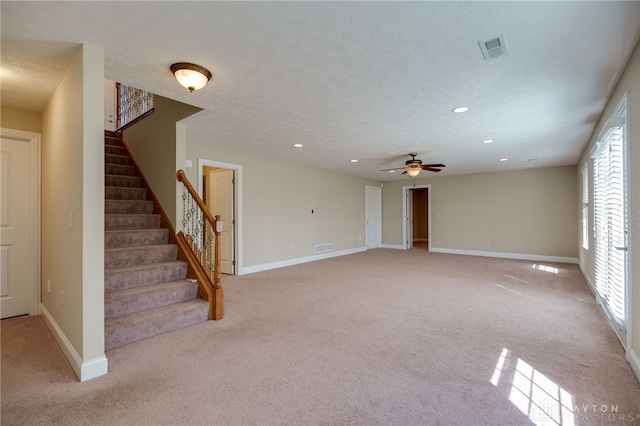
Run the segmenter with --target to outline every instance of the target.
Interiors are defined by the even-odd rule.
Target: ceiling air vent
[[[500,35],[496,37],[489,40],[480,41],[478,42],[483,54],[485,60],[493,59],[507,54],[508,52],[504,34],[500,34]]]

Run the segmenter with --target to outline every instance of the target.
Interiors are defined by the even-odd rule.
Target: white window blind
[[[589,190],[588,167],[588,163],[585,163],[582,168],[582,215],[581,222],[582,220],[582,247],[585,249],[589,249],[589,230],[588,226],[589,212]]]
[[[621,331],[626,332],[626,224],[625,218],[627,194],[626,193],[624,162],[624,124],[622,118],[609,120],[594,154],[594,219],[595,241],[595,286],[603,305],[618,325]]]

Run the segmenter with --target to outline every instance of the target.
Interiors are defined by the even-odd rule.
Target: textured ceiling
[[[426,163],[445,163],[444,175],[576,164],[612,90],[640,34],[640,2],[164,2],[1,2],[2,107],[41,111],[80,44],[89,44],[105,50],[105,77],[205,109],[187,120],[189,141],[380,180],[408,178],[379,170],[402,165],[412,151]],[[215,76],[208,86],[192,94],[177,84],[168,66],[185,60],[207,67]],[[505,34],[509,54],[486,62],[477,42]],[[450,111],[461,104],[472,108],[466,114],[455,114]],[[493,144],[480,144],[483,139],[495,139]],[[302,149],[293,149],[293,143],[305,144]]]

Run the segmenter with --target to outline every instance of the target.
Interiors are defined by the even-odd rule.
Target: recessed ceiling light
[[[357,159],[356,159],[349,160],[353,163],[357,163],[359,161]]]
[[[500,158],[499,161],[503,162],[508,161],[508,158]]]
[[[395,173],[395,170],[389,170],[389,173]]]
[[[487,139],[482,141],[481,142],[481,143],[486,144],[492,143],[495,141],[492,139]]]
[[[303,144],[297,143],[292,145],[294,146],[293,147],[299,148],[303,147]]]
[[[470,107],[466,106],[461,106],[453,109],[452,112],[457,113],[462,113],[466,112],[470,110]]]

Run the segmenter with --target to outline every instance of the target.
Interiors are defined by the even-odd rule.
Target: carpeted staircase
[[[208,320],[208,303],[197,298],[197,283],[186,280],[187,264],[177,259],[177,245],[169,243],[169,230],[161,227],[161,215],[155,213],[154,201],[150,201],[134,164],[119,138],[109,132],[105,136],[105,339],[105,351],[136,341]]]

